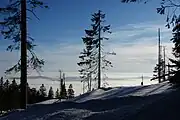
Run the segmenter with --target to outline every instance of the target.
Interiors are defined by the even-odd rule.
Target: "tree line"
[[[20,96],[21,94],[20,89],[20,85],[18,84],[17,83],[15,79],[14,79],[10,82],[8,79],[6,80],[3,79],[3,77],[1,77],[0,82],[0,111],[6,111],[20,108]],[[47,93],[47,90],[44,84],[43,84],[38,88],[40,89],[32,88],[27,84],[27,103],[29,104],[33,104],[39,102],[41,102],[47,100],[56,98],[59,99],[69,99],[74,97],[74,92],[72,84],[70,84],[68,90],[66,90],[65,85],[63,88],[61,92],[58,88],[54,93],[52,86]]]

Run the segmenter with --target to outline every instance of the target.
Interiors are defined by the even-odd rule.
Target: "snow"
[[[144,86],[143,89],[142,89],[138,91],[133,92],[133,93],[127,95],[138,96],[145,96],[157,94],[163,93],[167,91],[168,91],[168,89],[172,87],[170,86],[172,85],[168,84],[168,82],[166,82],[162,84],[156,84],[148,86]]]
[[[59,99],[50,99],[52,100],[48,100],[41,102],[35,104],[52,104],[59,101]]]
[[[111,89],[107,91],[101,90],[102,89],[98,90],[100,89],[90,92],[92,93],[87,93],[83,95],[79,96],[72,100],[79,103],[84,102],[89,100],[102,99],[109,99],[117,97],[134,96],[144,96],[158,94],[162,93],[168,90],[171,86],[166,81],[165,83],[157,84],[142,86],[125,87],[118,87]]]
[[[0,116],[0,120],[97,120],[101,119],[108,120],[114,119],[112,120],[118,120],[123,119],[131,115],[136,114],[138,110],[142,109],[143,107],[151,104],[156,101],[163,99],[163,94],[165,93],[169,93],[171,87],[169,83],[167,82],[163,82],[165,83],[150,85],[143,86],[125,87],[117,87],[107,90],[98,89],[88,93],[78,96],[75,98],[67,101],[61,102],[57,99],[54,99],[42,102],[33,105],[27,106],[29,107],[25,110],[18,110],[8,113],[8,115],[1,117]]]

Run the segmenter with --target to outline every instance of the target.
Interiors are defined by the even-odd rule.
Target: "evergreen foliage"
[[[175,58],[176,59],[172,59],[170,58],[171,63],[172,61],[172,65],[169,66],[173,68],[175,68],[171,70],[171,73],[175,75],[172,77],[171,76],[170,82],[174,83],[179,85],[180,83],[180,78],[179,80],[180,76],[180,24],[179,22],[173,29],[173,38],[171,40],[174,44],[173,50],[172,52]],[[180,18],[179,21],[180,22]]]
[[[54,92],[52,87],[50,87],[48,94],[48,98],[50,99],[54,98]]]
[[[3,111],[7,111],[15,109],[19,109],[20,107],[20,93],[21,95],[20,89],[20,85],[18,84],[17,83],[15,79],[14,79],[10,82],[8,79],[6,80],[3,79],[3,77],[1,77],[0,82],[0,114]],[[46,89],[44,85],[41,85],[39,90],[36,90],[36,88],[30,88],[28,84],[27,85],[27,102],[28,104],[32,104],[43,101],[50,99],[52,99],[54,95],[53,94],[52,87],[50,87],[49,92],[50,95],[47,96],[46,91]]]
[[[171,67],[171,69],[170,73],[166,74],[170,77],[170,82],[178,84],[180,83],[179,77],[180,79],[180,42],[179,38],[180,34],[180,13],[179,15],[180,9],[180,5],[177,1],[171,0],[159,0],[161,6],[157,8],[157,13],[162,15],[166,15],[166,27],[169,28],[172,26],[173,28],[173,38],[171,40],[174,44],[173,52],[172,52],[174,56],[177,59],[174,59],[170,58],[169,60],[171,61],[172,65],[168,65],[168,67]],[[121,0],[122,3],[138,2],[142,2],[146,3],[150,1],[147,0]],[[156,71],[158,65],[156,65],[155,69],[155,73]],[[174,76],[170,76],[170,74],[172,75]]]
[[[65,84],[63,84],[60,92],[60,98],[62,99],[66,99],[67,97],[67,93]]]
[[[91,28],[85,30],[85,37],[82,37],[83,42],[85,46],[85,47],[82,52],[81,52],[79,57],[81,61],[78,63],[77,64],[82,68],[78,71],[80,72],[80,77],[82,80],[82,82],[86,82],[84,81],[90,82],[89,84],[91,84],[91,79],[92,80],[96,82],[98,79],[98,86],[96,87],[100,88],[101,86],[101,74],[103,70],[107,70],[107,67],[112,67],[112,63],[108,60],[106,58],[107,53],[104,51],[102,42],[103,40],[107,40],[110,39],[104,36],[102,36],[106,33],[111,33],[110,29],[110,25],[106,25],[102,24],[105,22],[105,14],[103,14],[99,9],[99,11],[93,14],[92,13],[92,17],[91,22],[92,20]],[[114,55],[116,53],[109,53],[107,54],[112,54]]]
[[[159,82],[163,81],[164,80],[165,72],[164,74],[164,69],[166,69],[164,64],[165,62],[162,55],[160,53],[160,62],[158,65],[157,63],[155,67],[154,68],[153,74],[154,72],[153,76],[154,77],[150,80],[159,79],[160,76],[160,80]],[[160,75],[159,77],[158,74],[158,68],[160,71]],[[162,45],[161,48],[162,50]],[[162,51],[161,49],[160,51]]]
[[[21,0],[9,0],[7,6],[3,7],[0,8],[0,13],[4,19],[1,22],[0,20],[0,25],[2,29],[1,32],[1,33],[4,37],[4,39],[12,40],[12,44],[10,44],[7,48],[8,51],[19,50],[20,50],[21,40],[21,30],[20,26],[21,24],[20,20],[21,16],[21,11],[20,7],[21,3]],[[27,48],[30,54],[27,56],[28,60],[26,61],[28,61],[27,66],[28,64],[28,68],[37,69],[41,68],[44,63],[44,61],[38,58],[34,51],[33,51],[35,46],[37,45],[33,44],[34,40],[35,39],[28,35],[27,38]],[[45,5],[44,4],[42,1],[38,0],[30,0],[26,3],[27,5],[27,10],[26,8],[27,13],[31,13],[32,14],[37,18],[36,14],[34,12],[35,9],[41,7],[49,8]],[[19,72],[21,67],[19,66],[21,66],[20,59],[14,66],[6,70],[6,73],[11,73],[12,71]],[[29,20],[29,16],[24,16],[28,18],[27,20]]]
[[[27,79],[27,68],[34,69],[38,71],[39,72],[44,64],[44,60],[38,58],[34,51],[34,47],[37,46],[33,43],[35,39],[31,37],[27,31],[27,22],[30,18],[28,15],[29,12],[37,18],[36,13],[35,15],[34,9],[42,7],[47,8],[49,7],[43,4],[45,3],[39,0],[7,0],[8,4],[4,7],[1,7],[0,10],[1,17],[0,26],[2,28],[1,33],[4,38],[12,41],[12,45],[11,43],[7,48],[8,51],[19,50],[21,49],[21,57],[15,65],[8,69],[7,69],[5,73],[8,74],[12,72],[12,71],[17,72],[21,71],[21,108],[26,108],[26,104],[27,98],[26,92],[27,88],[26,89]]]
[[[55,93],[55,98],[59,98],[58,99],[60,98],[60,93],[58,88]]]
[[[73,98],[74,96],[74,92],[72,84],[70,84],[68,90],[68,98]]]
[[[46,89],[43,83],[40,87],[39,91],[40,95],[40,96],[44,97],[48,96],[47,95]]]

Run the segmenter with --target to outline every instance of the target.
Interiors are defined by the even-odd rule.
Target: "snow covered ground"
[[[125,87],[116,87],[109,90],[105,91],[101,89],[96,90],[89,93],[84,94],[80,96],[78,96],[74,99],[72,100],[79,103],[84,102],[89,100],[98,99],[109,99],[117,97],[134,96],[146,96],[155,94],[162,93],[169,91],[170,86],[171,87],[169,83],[165,82],[166,83],[157,84],[142,86]]]
[[[151,104],[156,101],[163,99],[171,90],[171,87],[169,83],[165,82],[165,83],[144,86],[128,87],[117,87],[107,90],[98,89],[88,93],[82,95],[70,100],[62,102],[60,102],[56,99],[45,101],[37,104],[31,105],[25,110],[17,110],[8,114],[7,116],[0,117],[0,120],[101,120],[99,119],[106,120],[120,120],[124,119],[125,120],[128,116],[136,114],[137,112],[145,106],[147,106]]]

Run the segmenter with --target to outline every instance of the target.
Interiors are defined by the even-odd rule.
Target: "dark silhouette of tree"
[[[177,22],[178,24],[179,18],[179,13],[180,3],[176,2],[178,1],[170,0],[159,0],[160,4],[160,7],[157,8],[157,13],[163,15],[167,14],[165,15],[167,16],[166,21],[167,22],[166,27],[170,28],[170,25],[174,26]],[[121,0],[122,3],[138,2],[142,2],[146,3],[150,1],[148,0]]]
[[[35,9],[39,7],[43,7],[48,8],[39,0],[27,0],[29,1],[23,0],[9,0],[9,4],[6,6],[2,8],[0,8],[0,12],[1,14],[4,18],[4,20],[0,22],[0,24],[2,27],[1,33],[4,37],[4,39],[7,39],[12,40],[13,44],[9,45],[7,48],[8,51],[19,50],[21,47],[21,57],[19,61],[12,67],[7,70],[6,69],[6,73],[10,73],[13,71],[17,72],[21,71],[21,98],[22,96],[21,108],[26,108],[26,103],[27,97],[26,99],[26,94],[27,72],[27,68],[29,68],[39,70],[41,69],[42,65],[44,65],[44,60],[42,60],[38,58],[33,50],[34,50],[35,44],[33,44],[34,39],[27,33],[27,20],[30,19],[27,15],[27,11],[31,13],[37,18],[36,14],[34,12]],[[29,52],[28,57],[27,54],[27,49]]]
[[[27,17],[28,18],[27,20],[31,19],[26,15],[26,11],[30,12],[31,13],[37,18],[36,14],[34,12],[35,9],[39,7],[43,7],[48,8],[39,0],[30,0],[26,2],[26,0],[10,0],[8,5],[6,7],[2,8],[0,8],[0,12],[1,14],[4,18],[4,20],[0,22],[0,24],[2,27],[1,33],[4,37],[4,39],[8,39],[12,40],[13,44],[8,46],[7,49],[9,51],[18,50],[20,49],[21,41],[21,35],[22,29],[27,29],[25,28],[20,28],[22,27],[21,24],[23,22],[21,18],[25,17],[25,21]],[[44,63],[44,61],[39,59],[33,51],[33,50],[36,45],[34,44],[33,43],[34,40],[28,33],[27,38],[27,48],[30,54],[26,57],[28,57],[28,60],[27,67],[35,69],[37,68],[41,68]],[[14,70],[17,72],[21,71],[20,70],[20,65],[21,67],[20,59],[17,64],[5,72],[8,73]],[[23,11],[23,10],[21,11],[22,7],[23,9],[25,6],[25,10]],[[24,14],[26,16],[22,16],[22,13],[24,12]],[[27,3],[27,7],[26,9],[26,5]],[[21,6],[22,5],[24,6]],[[25,23],[26,25],[26,22]]]
[[[7,79],[4,84],[4,88],[7,89],[9,88],[10,83],[8,79]]]
[[[7,111],[15,109],[19,109],[20,107],[20,92],[21,94],[19,84],[17,84],[15,79],[13,79],[11,83],[11,85],[8,80],[3,84],[1,85],[3,86],[1,90],[1,86],[0,89],[0,111]],[[44,87],[44,85],[41,86],[39,91],[36,90],[36,88],[30,88],[28,84],[27,83],[27,88],[28,94],[27,92],[28,98],[27,103],[29,104],[33,104],[39,102],[46,101],[44,100],[52,99],[45,96],[46,94]],[[1,79],[3,79],[2,77]]]
[[[174,64],[172,65],[168,65],[169,69],[170,67],[172,68],[171,71],[163,76],[162,77],[166,76],[170,76],[170,74],[175,75],[170,78],[170,81],[175,83],[179,83],[179,82],[178,78],[180,77],[180,73],[179,71],[180,65],[179,60],[180,56],[179,53],[180,49],[179,44],[179,32],[180,28],[179,26],[180,20],[180,16],[179,12],[180,5],[177,1],[171,0],[159,0],[161,5],[158,9],[157,7],[157,13],[161,14],[162,15],[166,14],[167,18],[166,19],[166,23],[167,21],[166,27],[170,28],[171,26],[175,27],[173,29],[173,35],[174,35],[172,39],[170,40],[174,43],[173,54],[177,60],[171,59],[172,58],[168,59]],[[136,2],[140,2],[144,1],[145,3],[149,1],[147,0],[121,0],[121,2],[125,3]],[[176,69],[173,69],[174,68]]]
[[[7,110],[11,110],[11,108],[12,108],[10,103],[11,101],[9,100],[12,100],[8,98],[10,98],[10,91],[9,86],[10,88],[10,83],[8,79],[7,79],[4,84],[4,88],[3,97],[2,95],[3,99],[3,103],[5,112]]]
[[[67,93],[65,84],[63,84],[60,92],[60,98],[65,99],[67,98]]]
[[[180,41],[179,43],[180,39],[179,41],[180,37],[179,39],[180,33],[180,26],[179,24],[175,24],[177,25],[173,28],[173,38],[171,40],[174,44],[174,48],[173,46],[172,52],[174,56],[176,59],[169,58],[169,60],[170,60],[172,64],[170,65],[171,64],[166,65],[169,67],[169,72],[166,74],[162,74],[163,72],[163,66],[161,66],[161,73],[160,77],[162,78],[166,76],[168,76],[170,81],[170,82],[174,83],[178,83],[178,84],[180,83],[179,79],[180,75],[180,60],[179,62],[180,58]],[[156,72],[157,66],[156,67],[154,72]],[[161,63],[162,65],[164,61],[161,61]],[[155,76],[154,76],[155,78],[157,77]]]
[[[58,88],[55,93],[55,98],[59,98],[58,99],[60,98],[60,93]]]
[[[163,75],[164,76],[165,76],[164,73],[165,65],[164,64],[164,60],[161,54],[160,57],[160,63],[159,65],[158,62],[154,68],[153,74],[154,72],[153,77],[151,80],[158,79],[160,77],[160,81],[159,82],[163,81],[164,79]],[[160,76],[158,74],[158,67],[160,71]]]
[[[9,93],[10,103],[9,103],[11,107],[11,109],[16,109],[20,108],[20,98],[19,100],[20,96],[19,87],[16,82],[14,78],[12,81],[12,82],[9,87]]]
[[[67,94],[65,82],[65,73],[63,73],[63,78],[59,79],[61,80],[60,83],[61,81],[60,86],[60,99],[63,98],[63,99],[67,98]]]
[[[12,83],[10,86],[17,88],[18,85],[17,84],[15,78],[14,80],[13,78]]]
[[[37,97],[41,96],[40,91],[38,89],[36,96],[37,94]]]
[[[43,83],[40,87],[39,91],[40,95],[40,96],[44,97],[48,96],[47,95],[46,89]]]
[[[68,90],[68,98],[73,98],[74,96],[74,92],[72,84],[70,84]]]
[[[31,94],[31,89],[28,83],[27,84],[27,103],[30,104],[31,104],[31,96],[32,92]]]
[[[48,98],[50,99],[54,98],[54,92],[52,87],[50,87],[48,94]]]
[[[170,59],[172,58],[168,59],[174,64],[169,66],[173,68],[175,68],[170,72],[174,74],[174,77],[172,77],[171,82],[180,84],[179,78],[180,76],[180,23],[178,23],[173,29],[173,38],[171,40],[174,44],[174,46],[172,50],[172,52],[174,56],[176,59]]]
[[[40,95],[39,93],[39,96],[38,96],[36,88],[31,88],[33,89],[29,89],[28,96],[28,104],[32,104],[37,102],[39,100],[37,100]]]
[[[103,25],[105,17],[105,13],[104,15],[100,10],[98,12],[93,14],[92,17],[91,22],[92,20],[91,28],[87,30],[85,30],[85,37],[82,38],[85,45],[85,48],[79,57],[82,60],[78,63],[77,63],[82,69],[79,70],[79,71],[81,75],[82,81],[89,80],[90,75],[94,81],[98,80],[98,88],[102,87],[101,86],[101,76],[102,70],[108,69],[106,68],[108,67],[112,67],[112,63],[104,57],[106,57],[106,55],[103,49],[102,41],[104,40],[108,40],[109,38],[103,36],[102,33],[111,33],[110,29],[110,25]],[[115,54],[113,53],[108,53],[111,54]]]
[[[1,77],[0,80],[0,90],[4,89],[3,88],[4,80],[3,82],[3,77]]]
[[[1,115],[4,108],[4,103],[3,105],[4,102],[4,98],[3,100],[4,96],[4,84],[3,77],[1,77],[0,82],[0,113]]]
[[[173,38],[171,40],[174,44],[173,50],[173,54],[175,57],[176,58],[180,58],[180,20],[179,22],[173,29]],[[179,64],[178,67],[179,67],[180,67]],[[177,68],[177,70],[178,69],[180,68]]]

